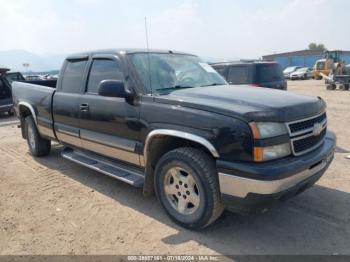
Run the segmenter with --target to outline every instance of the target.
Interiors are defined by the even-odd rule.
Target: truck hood
[[[294,94],[290,92],[271,89],[251,87],[244,85],[238,85],[234,86],[226,85],[217,86],[201,87],[177,90],[165,95],[160,95],[155,97],[155,102],[170,104],[178,106],[193,108],[234,117],[242,119],[246,121],[264,121],[287,122],[301,119],[316,115],[324,111],[326,106],[324,101],[318,97],[312,97]]]

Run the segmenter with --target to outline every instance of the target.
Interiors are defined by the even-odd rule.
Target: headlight
[[[273,145],[275,146],[261,147],[254,147],[254,161],[258,162],[267,161],[287,156],[291,154],[291,150],[290,145],[289,143],[283,143],[285,144]]]
[[[273,137],[283,135],[288,133],[285,124],[281,123],[269,122],[253,122],[249,124],[253,133],[254,139],[261,139]]]
[[[286,135],[289,133],[284,123],[266,122],[251,122],[250,125],[253,134],[254,140],[268,139],[271,138]],[[259,162],[271,160],[287,156],[291,154],[291,148],[289,142],[283,142],[280,144],[269,146],[254,146],[253,155],[254,161]]]

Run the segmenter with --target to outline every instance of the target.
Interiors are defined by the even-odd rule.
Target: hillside
[[[65,55],[39,55],[23,50],[10,50],[6,51],[0,51],[0,64],[9,67],[13,71],[25,71],[27,70],[23,67],[23,63],[27,63],[30,64],[29,71],[45,71],[56,70],[60,68]]]

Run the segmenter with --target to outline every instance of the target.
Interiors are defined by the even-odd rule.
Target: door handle
[[[83,112],[88,112],[89,110],[89,105],[86,103],[82,103],[80,106],[80,110]]]

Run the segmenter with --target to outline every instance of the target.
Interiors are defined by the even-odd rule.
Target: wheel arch
[[[25,118],[31,115],[33,118],[35,124],[37,127],[37,120],[35,111],[32,105],[27,102],[22,101],[18,103],[18,115],[20,119],[21,125],[22,136],[25,140],[26,138],[26,136],[24,128],[25,126]]]
[[[176,148],[190,146],[201,149],[207,153],[214,158],[219,158],[219,154],[215,147],[206,139],[200,136],[186,132],[182,131],[166,129],[158,129],[150,132],[147,136],[143,152],[143,158],[141,161],[145,168],[145,179],[143,191],[145,195],[153,194],[154,190],[154,172],[156,164],[163,154],[167,152]],[[150,154],[151,151],[155,153]]]

